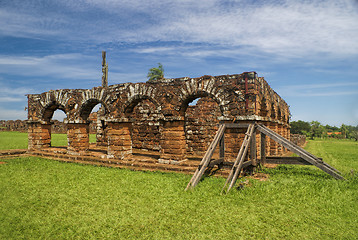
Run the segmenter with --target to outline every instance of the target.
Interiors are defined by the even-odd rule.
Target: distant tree
[[[341,133],[343,138],[347,138],[348,132],[348,126],[344,124],[342,124],[340,130]]]
[[[353,140],[358,141],[358,131],[357,130],[353,130],[351,133],[350,138],[355,139]]]
[[[291,127],[291,133],[294,134],[303,134],[307,136],[308,137],[306,134],[309,132],[311,128],[310,123],[304,121],[298,120],[299,121],[294,121],[290,123]]]
[[[165,78],[164,77],[164,71],[163,67],[161,63],[158,63],[158,68],[154,67],[150,69],[149,70],[147,77],[148,77],[148,81],[151,82]]]
[[[325,124],[325,129],[329,132],[338,132],[339,130],[339,128],[334,126],[326,125]]]
[[[323,125],[321,125],[321,123],[317,121],[313,121],[310,123],[311,127],[310,133],[311,133],[310,139],[314,139],[314,137],[320,137],[318,138],[322,137],[324,132],[326,132],[326,131]]]

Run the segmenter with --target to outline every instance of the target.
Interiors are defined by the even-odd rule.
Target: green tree
[[[291,127],[291,133],[294,134],[303,134],[307,136],[308,137],[306,134],[309,132],[310,132],[311,128],[310,123],[304,121],[298,120],[299,121],[294,121],[290,123]]]
[[[347,138],[348,133],[348,129],[347,125],[343,124],[342,123],[340,130],[343,138]]]
[[[309,124],[311,125],[311,129],[310,132],[311,134],[310,138],[313,139],[315,138],[313,137],[321,137],[324,135],[322,134],[326,132],[326,130],[322,124],[321,126],[321,123],[317,121],[313,121]]]
[[[149,82],[153,82],[157,80],[163,79],[164,77],[164,71],[163,67],[161,63],[158,63],[158,67],[154,67],[150,69],[149,68],[148,76],[147,74],[148,80]]]
[[[358,141],[358,131],[357,130],[353,130],[351,133],[351,136],[350,137],[356,141]]]

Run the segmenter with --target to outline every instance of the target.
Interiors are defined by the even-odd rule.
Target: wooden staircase
[[[262,124],[253,123],[251,124],[221,124],[212,142],[190,181],[185,190],[194,188],[200,180],[207,167],[213,164],[220,164],[224,163],[224,140],[225,129],[230,128],[240,128],[247,127],[247,131],[239,152],[225,183],[223,191],[229,192],[231,188],[235,185],[236,181],[239,176],[242,169],[249,166],[256,166],[256,131],[261,132],[261,158],[258,164],[263,164],[267,161],[273,160],[277,161],[281,164],[294,164],[313,165],[337,179],[344,180],[344,178],[339,171],[326,163],[317,157],[291,142]],[[266,158],[265,153],[265,149],[266,135],[292,152],[298,155],[300,157],[287,157],[283,158],[277,157],[272,157]],[[218,144],[220,144],[220,154],[221,158],[215,162],[211,159],[214,151]],[[250,160],[245,161],[248,152],[248,148],[251,144]]]

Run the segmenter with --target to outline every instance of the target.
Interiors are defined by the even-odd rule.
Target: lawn
[[[249,184],[242,189],[235,189],[227,195],[219,194],[226,180],[222,178],[206,177],[193,191],[183,192],[191,176],[182,174],[139,172],[66,163],[32,157],[3,160],[7,164],[0,164],[0,239],[182,239],[356,239],[358,231],[358,175],[350,171],[357,172],[358,150],[358,143],[350,141],[315,141],[308,142],[307,149],[323,158],[340,170],[348,181],[338,181],[316,168],[304,166],[281,166],[275,169],[264,169],[270,176],[268,181],[249,180]]]
[[[27,133],[13,131],[15,132],[4,132],[0,131],[0,150],[11,149],[27,149],[28,146]],[[51,134],[51,138],[52,146],[66,146],[67,144],[67,135],[65,134]],[[95,134],[90,134],[89,138],[90,142],[95,142],[95,138],[96,138]]]

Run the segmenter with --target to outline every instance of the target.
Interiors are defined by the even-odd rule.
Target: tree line
[[[311,139],[318,138],[332,138],[351,139],[358,140],[358,125],[356,126],[347,125],[343,124],[339,127],[327,125],[323,125],[317,121],[306,122],[299,120],[298,121],[294,121],[290,123],[291,127],[291,134],[302,134]]]

